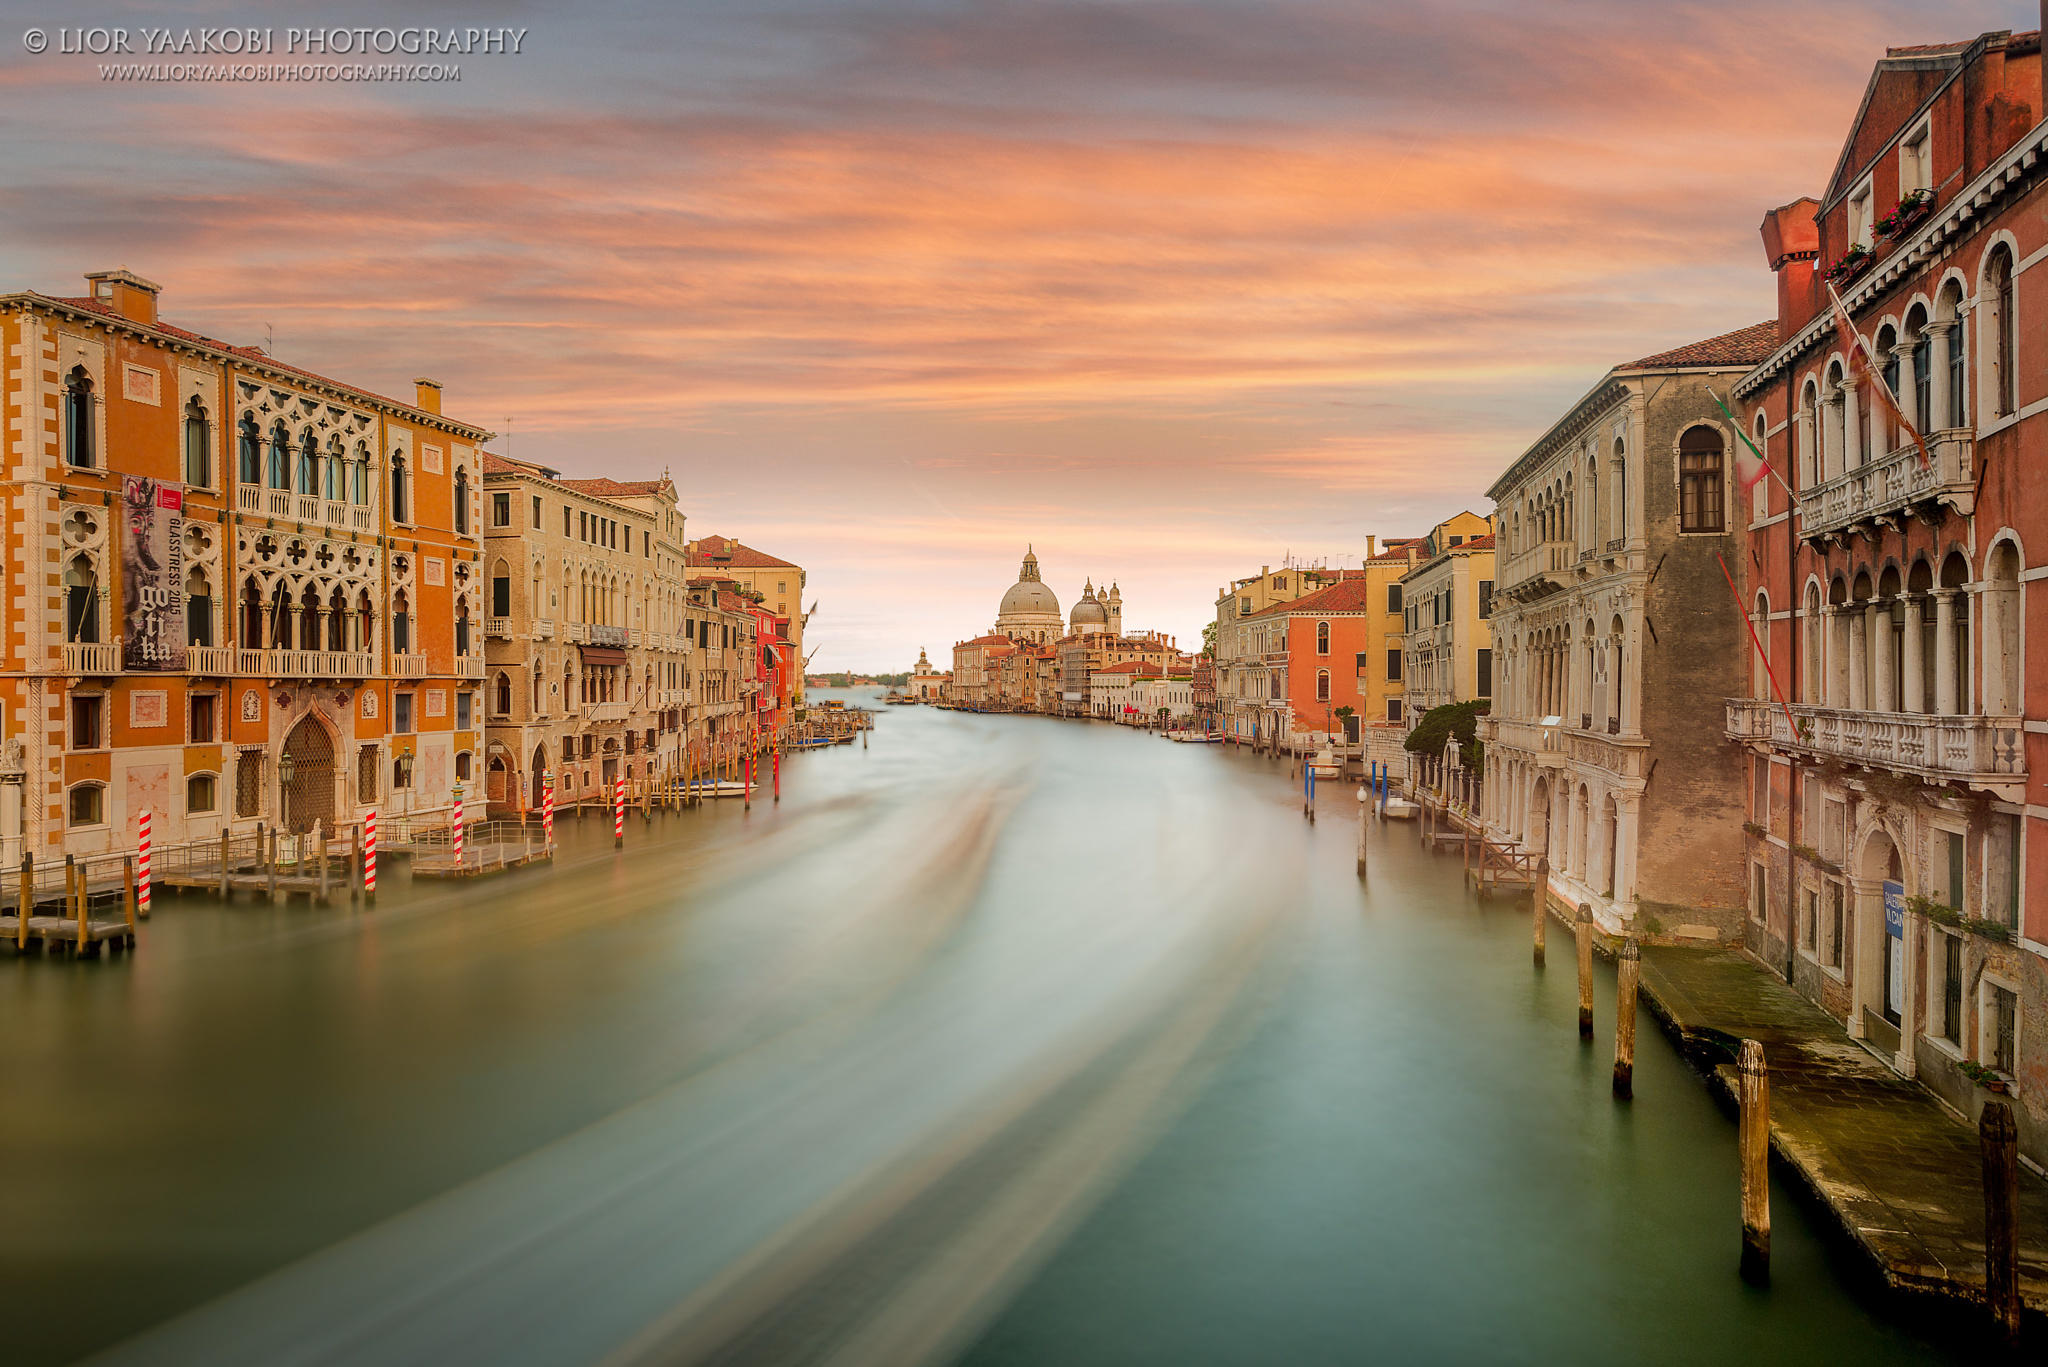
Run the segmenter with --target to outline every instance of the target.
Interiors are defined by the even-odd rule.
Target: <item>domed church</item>
[[[1051,644],[1063,634],[1064,622],[1056,595],[1041,579],[1039,563],[1029,547],[1022,563],[1018,580],[1002,597],[993,633],[1018,641]]]
[[[1101,632],[1114,636],[1122,636],[1122,613],[1120,592],[1114,583],[1103,593],[1098,595],[1090,579],[1085,587],[1083,597],[1075,603],[1069,617],[1071,634],[1082,635]]]

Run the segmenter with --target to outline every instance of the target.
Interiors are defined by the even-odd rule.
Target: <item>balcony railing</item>
[[[231,677],[236,673],[236,649],[232,647],[216,646],[188,646],[186,654],[187,670],[192,676]]]
[[[1952,429],[1927,435],[1930,462],[1923,464],[1918,449],[1911,445],[1819,484],[1799,496],[1803,535],[1810,537],[1828,535],[1891,518],[1924,503],[1943,503],[1966,517],[1973,510],[1975,480],[1974,437],[1968,429]]]
[[[355,679],[368,678],[374,673],[374,658],[371,652],[288,649],[253,649],[239,648],[234,650],[233,673],[238,676],[290,678]]]
[[[1992,790],[2022,788],[2026,778],[2023,718],[1858,711],[1800,703],[1786,709],[1770,701],[1750,699],[1727,700],[1727,735],[1731,740],[1763,742],[1781,750],[1912,774],[1938,782],[1957,781]]]
[[[629,645],[630,637],[628,628],[620,626],[597,624],[587,625],[588,639],[590,644],[623,648]]]
[[[504,639],[510,639],[512,635],[512,623],[510,617],[504,616],[487,616],[485,620],[485,632],[488,637]]]
[[[556,627],[555,621],[551,618],[534,618],[529,620],[532,640],[548,640],[554,638]]]
[[[591,639],[590,633],[591,629],[590,624],[582,622],[569,622],[564,625],[563,632],[563,638],[566,642],[580,644],[589,643]]]
[[[606,723],[623,721],[628,713],[628,703],[621,701],[611,701],[586,705],[583,709],[584,720],[591,723]]]
[[[457,656],[457,677],[472,679],[483,679],[485,670],[485,661],[482,655],[475,654],[466,654]]]
[[[236,487],[236,509],[245,513],[360,532],[374,532],[376,515],[373,507],[280,489],[241,484]]]
[[[427,674],[427,658],[424,653],[394,653],[391,658],[391,678],[424,678]]]
[[[1495,586],[1495,593],[1524,601],[1543,597],[1568,587],[1570,575],[1578,560],[1578,550],[1575,542],[1559,539],[1542,542],[1506,557]]]
[[[120,673],[120,647],[114,643],[80,642],[66,642],[63,647],[64,670],[67,674],[82,675],[110,675]]]

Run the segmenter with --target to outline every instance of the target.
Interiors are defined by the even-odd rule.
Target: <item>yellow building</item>
[[[807,658],[803,643],[807,615],[802,602],[808,573],[799,566],[747,546],[731,538],[709,536],[688,542],[685,548],[685,563],[697,573],[712,573],[732,579],[745,590],[761,595],[761,605],[787,620],[793,661],[787,673],[789,694],[784,703],[791,708],[802,706],[803,668]]]
[[[1455,702],[1491,699],[1493,687],[1491,599],[1495,573],[1495,554],[1491,520],[1466,511],[1433,528],[1414,567],[1400,579],[1406,616],[1403,667],[1411,724],[1429,709]]]

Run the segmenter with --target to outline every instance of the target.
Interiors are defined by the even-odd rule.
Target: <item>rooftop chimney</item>
[[[416,406],[419,410],[437,415],[441,413],[441,403],[442,385],[437,381],[424,377],[417,377],[414,382],[416,387]]]
[[[1777,334],[1782,344],[1811,318],[1819,306],[1815,272],[1819,255],[1818,202],[1810,197],[1803,197],[1766,213],[1759,229],[1769,264],[1776,276],[1778,289]]]
[[[95,272],[86,274],[92,299],[111,307],[122,316],[137,323],[154,326],[157,321],[157,297],[162,287],[124,269]]]

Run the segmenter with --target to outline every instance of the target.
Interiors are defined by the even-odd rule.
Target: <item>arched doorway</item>
[[[536,811],[544,806],[544,775],[548,766],[545,745],[537,744],[532,755],[529,779],[531,795],[529,806]]]
[[[1868,1037],[1891,1051],[1898,1051],[1906,1004],[1912,985],[1904,914],[1905,888],[1909,885],[1902,855],[1888,831],[1881,826],[1869,830],[1853,863],[1854,922],[1848,933],[1855,952],[1852,971],[1855,1006],[1851,1032]]]
[[[1621,861],[1619,811],[1614,796],[1610,793],[1604,799],[1602,813],[1602,839],[1604,865],[1602,883],[1602,893],[1609,898],[1617,897],[1619,865]]]
[[[502,753],[495,750],[490,755],[487,766],[486,788],[488,800],[491,804],[503,804],[509,801],[514,790],[506,759]]]
[[[315,715],[307,715],[290,731],[283,745],[278,771],[280,782],[280,827],[292,834],[308,832],[317,820],[330,832],[335,824],[336,796],[335,753],[331,735]]]
[[[1549,838],[1551,795],[1547,777],[1540,775],[1535,778],[1530,795],[1525,846],[1530,852],[1547,857],[1549,852]]]

